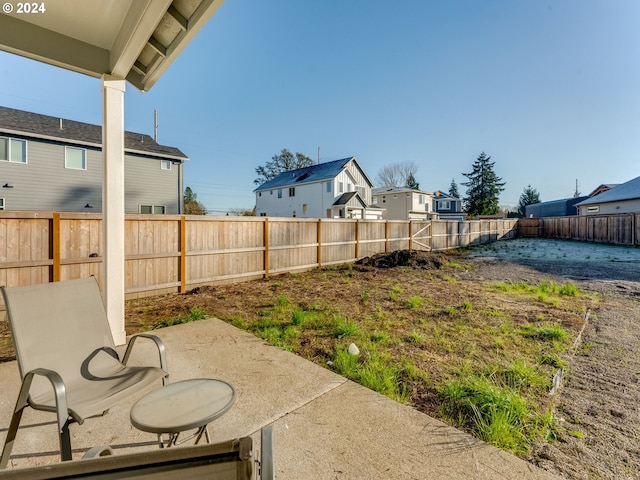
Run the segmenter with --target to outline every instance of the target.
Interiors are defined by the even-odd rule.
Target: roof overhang
[[[6,3],[13,6],[13,13],[0,15],[0,49],[8,52],[98,78],[107,75],[126,80],[140,90],[149,90],[225,0],[48,0],[36,4],[42,5],[45,11],[36,13],[17,13],[18,5],[36,5],[29,3]]]

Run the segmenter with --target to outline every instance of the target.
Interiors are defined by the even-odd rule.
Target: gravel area
[[[583,290],[601,293],[602,301],[597,311],[592,312],[581,342],[574,355],[567,357],[568,367],[564,382],[556,398],[560,432],[557,441],[540,447],[534,453],[532,462],[565,478],[576,479],[640,479],[640,413],[638,407],[640,394],[640,249],[578,242],[538,239],[519,239],[471,249],[470,255],[482,264],[482,268],[475,268],[470,274],[479,278],[500,280],[511,279],[533,280],[542,274],[554,277],[571,279]]]

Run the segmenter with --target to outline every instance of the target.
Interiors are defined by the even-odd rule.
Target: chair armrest
[[[158,349],[159,359],[161,369],[165,371],[166,375],[163,379],[163,385],[167,384],[168,370],[166,355],[166,351],[164,343],[160,338],[155,335],[145,333],[141,333],[132,336],[129,341],[122,360],[123,365],[126,365],[132,352],[135,341],[139,338],[145,338],[153,341]]]
[[[34,376],[37,375],[47,378],[51,384],[54,390],[59,429],[61,433],[69,417],[66,395],[66,388],[62,377],[55,371],[43,368],[37,368],[28,372],[24,375],[21,388],[18,399],[17,405],[26,403],[31,384]]]

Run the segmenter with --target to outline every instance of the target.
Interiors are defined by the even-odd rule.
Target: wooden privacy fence
[[[127,215],[125,219],[125,285],[127,298],[186,290],[200,285],[247,280],[277,274],[349,262],[379,253],[402,249],[435,251],[483,243],[515,237],[516,220],[489,220],[458,222],[430,221],[393,221],[256,217],[225,217],[158,215]],[[43,283],[92,275],[100,279],[102,271],[102,227],[100,214],[36,212],[0,212],[0,285],[16,286]]]
[[[640,246],[640,213],[630,213],[615,215],[596,215],[527,219],[520,219],[518,223],[519,236],[537,236],[549,238],[553,238],[632,246]]]

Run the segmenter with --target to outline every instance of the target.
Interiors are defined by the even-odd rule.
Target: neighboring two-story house
[[[466,221],[466,216],[462,209],[462,204],[461,199],[447,194],[441,191],[436,191],[433,196],[433,211],[438,214],[438,218],[442,220],[461,221]]]
[[[0,106],[0,210],[36,210],[78,212],[102,212],[102,130],[100,126],[8,108]],[[147,135],[125,131],[125,213],[155,213],[178,214],[183,212],[183,164],[189,158],[177,148],[160,145]]]
[[[262,216],[320,218],[382,219],[382,209],[371,206],[371,196],[372,182],[354,156],[342,159],[284,172],[264,183],[254,190],[256,197],[256,216]]]
[[[372,190],[372,205],[385,209],[384,218],[394,220],[429,220],[433,218],[432,202],[434,194],[409,188],[383,187],[379,187]]]

